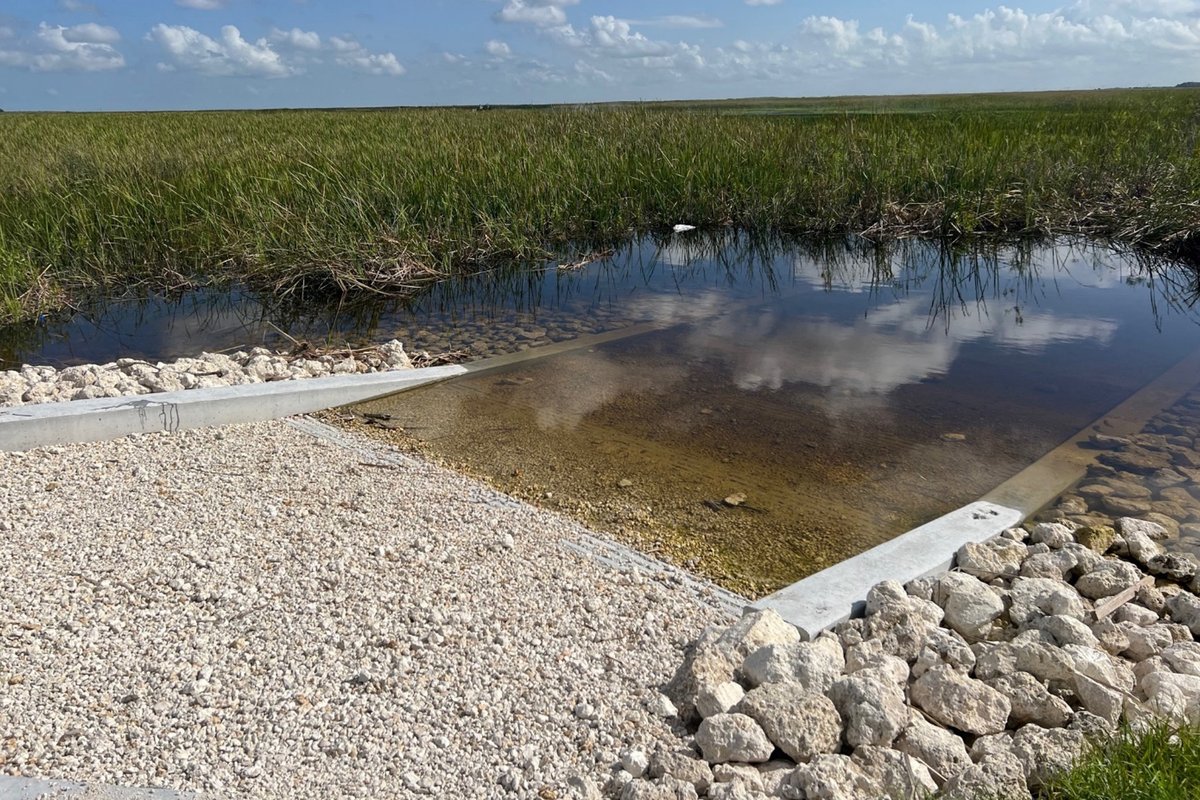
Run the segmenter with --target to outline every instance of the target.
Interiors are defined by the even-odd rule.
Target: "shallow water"
[[[1186,306],[1188,289],[1108,251],[1063,245],[1029,254],[950,258],[934,247],[913,246],[880,263],[874,254],[842,254],[836,262],[791,251],[741,262],[727,251],[691,254],[675,249],[637,254],[636,267],[598,266],[589,271],[594,303],[615,307],[639,326],[634,336],[540,357],[535,349],[524,362],[365,405],[363,411],[387,415],[418,448],[485,477],[510,492],[565,511],[752,595],[765,593],[979,497],[1097,418],[1200,345],[1198,315]],[[543,296],[558,301],[557,279],[547,276]],[[740,507],[722,501],[744,494]]]
[[[294,340],[359,344],[399,337],[412,350],[455,353],[462,360],[525,351],[518,363],[369,404],[360,409],[393,418],[373,431],[474,472],[513,494],[571,513],[642,548],[687,565],[748,594],[765,593],[979,497],[1078,431],[1200,345],[1195,275],[1177,267],[1148,265],[1104,248],[1070,243],[1036,249],[953,252],[932,244],[908,244],[885,251],[837,243],[818,248],[684,237],[638,243],[582,269],[509,272],[441,284],[415,300],[285,307],[248,292],[196,292],[175,300],[152,296],[114,303],[41,325],[0,331],[0,360],[62,364],[134,355],[152,360],[259,344],[284,348]]]

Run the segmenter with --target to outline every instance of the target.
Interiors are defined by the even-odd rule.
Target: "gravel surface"
[[[657,691],[705,624],[728,620],[720,596],[672,572],[608,568],[567,551],[561,541],[588,542],[587,530],[564,518],[529,507],[455,473],[380,450],[353,450],[313,437],[285,421],[0,455],[0,773],[203,790],[215,797],[568,797],[573,775],[600,781],[623,748],[675,741]]]

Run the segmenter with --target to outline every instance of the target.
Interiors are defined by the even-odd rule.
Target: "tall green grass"
[[[281,287],[362,287],[401,292],[431,277],[511,259],[538,258],[577,245],[601,244],[680,222],[792,234],[864,233],[881,238],[904,236],[1024,235],[1080,231],[1180,254],[1197,251],[1200,191],[1197,139],[1200,92],[1165,90],[976,98],[823,101],[799,114],[751,113],[762,106],[730,104],[700,109],[617,107],[570,109],[239,112],[59,115],[1,114],[0,125],[0,318],[14,319],[88,290],[107,290],[133,281],[176,284],[243,279]]]
[[[1200,797],[1200,730],[1192,726],[1177,730],[1163,723],[1141,733],[1124,730],[1109,740],[1098,742],[1075,767],[1043,790],[1040,800],[1181,800]]]

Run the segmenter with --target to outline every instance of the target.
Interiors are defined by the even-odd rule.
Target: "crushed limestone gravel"
[[[202,790],[210,797],[463,797],[566,798],[574,776],[598,782],[625,747],[675,739],[657,693],[705,624],[728,621],[721,596],[669,570],[611,569],[568,551],[561,543],[587,541],[588,531],[568,519],[521,504],[458,474],[392,453],[340,447],[284,421],[0,454],[0,774]]]

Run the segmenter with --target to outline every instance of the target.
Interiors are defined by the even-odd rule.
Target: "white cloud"
[[[223,9],[227,4],[227,0],[175,0],[176,4],[181,7],[207,11]]]
[[[165,50],[170,62],[164,67],[188,70],[211,76],[234,76],[278,78],[295,74],[298,69],[286,63],[265,38],[250,42],[243,38],[237,26],[227,25],[222,27],[218,41],[190,27],[179,25],[159,24],[153,27],[147,37]]]
[[[685,29],[712,29],[724,27],[724,22],[717,18],[709,16],[674,15],[667,15],[643,20],[625,20],[631,25],[646,27],[655,27]]]
[[[406,69],[392,52],[378,53],[371,53],[354,38],[333,36],[329,41],[336,54],[335,61],[338,65],[366,74],[398,77],[406,74]]]
[[[96,13],[97,7],[92,3],[81,0],[58,0],[58,5],[61,9],[72,12],[77,12]]]
[[[899,28],[889,31],[876,27],[864,31],[857,20],[826,16],[809,16],[799,27],[809,52],[831,70],[850,68],[957,66],[978,63],[1060,64],[1069,57],[1109,63],[1123,54],[1131,59],[1144,58],[1158,50],[1193,54],[1200,43],[1200,20],[1195,17],[1200,4],[1191,0],[1130,1],[1126,0],[1081,0],[1072,5],[1047,12],[1035,13],[1002,5],[965,17],[950,13],[941,25],[909,18]],[[1155,10],[1178,17],[1153,16]]]
[[[113,28],[89,23],[69,28],[42,22],[30,41],[16,44],[12,49],[0,49],[0,66],[24,67],[36,72],[76,71],[92,72],[119,69],[125,66],[124,56],[112,46],[120,40],[120,34]],[[8,35],[0,38],[12,38],[11,29],[5,29]]]
[[[321,48],[321,37],[317,33],[304,31],[299,28],[294,27],[286,31],[276,28],[271,30],[270,35],[271,41],[283,44],[299,50],[316,51]]]
[[[490,55],[496,58],[507,58],[511,56],[511,48],[507,43],[497,40],[488,40],[484,46],[484,50]]]
[[[94,23],[86,23],[66,28],[63,32],[66,39],[76,42],[99,44],[117,44],[121,39],[121,35],[115,28]]]
[[[496,13],[496,19],[503,22],[531,24],[540,27],[560,26],[565,24],[567,19],[564,7],[578,4],[579,0],[508,0],[503,8]]]
[[[772,6],[781,4],[782,0],[744,0],[746,5],[753,6]]]

